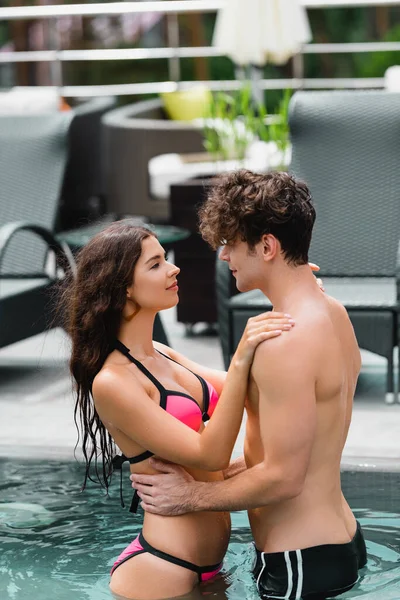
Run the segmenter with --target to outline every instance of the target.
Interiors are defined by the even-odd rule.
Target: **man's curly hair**
[[[270,172],[266,174],[257,174],[247,170],[241,170],[217,176],[214,180],[207,198],[199,210],[200,230],[203,239],[215,249],[222,245],[232,243],[238,240],[246,242],[252,250],[264,234],[272,234],[278,239],[287,262],[296,266],[308,263],[308,254],[315,217],[315,211],[307,185],[286,172]]]

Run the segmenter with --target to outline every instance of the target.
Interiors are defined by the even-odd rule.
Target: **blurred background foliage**
[[[133,16],[116,17],[74,18],[60,20],[60,29],[63,49],[144,47],[167,46],[167,29],[165,16],[148,27],[135,24]],[[313,9],[308,12],[315,43],[337,42],[400,41],[400,7],[379,6],[368,8]],[[161,58],[137,61],[71,62],[63,65],[63,83],[69,85],[112,84],[168,80],[168,61]],[[400,63],[400,51],[350,54],[309,54],[304,56],[305,77],[382,77],[389,66]],[[0,48],[13,48],[18,50],[41,49],[40,45],[49,33],[47,22],[17,21],[8,23],[0,22]],[[181,80],[230,79],[235,78],[235,69],[230,59],[224,57],[181,59]],[[215,19],[214,14],[190,15],[179,15],[180,46],[207,45],[211,43]],[[26,85],[47,85],[51,82],[49,65],[25,65],[4,65],[0,66],[0,84],[4,87],[11,84]],[[293,76],[290,62],[282,67],[266,65],[262,72],[265,78],[284,78]],[[266,102],[269,111],[274,110],[282,97],[282,90],[268,91]],[[32,5],[26,0],[3,0],[0,5]],[[140,97],[121,97],[121,103],[132,102]],[[37,0],[37,4],[59,4],[61,0],[53,2]],[[63,3],[75,3],[79,0],[67,0]]]

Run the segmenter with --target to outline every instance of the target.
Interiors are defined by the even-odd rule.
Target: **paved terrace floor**
[[[55,330],[0,350],[0,456],[19,456],[29,458],[48,458],[73,459],[77,436],[73,418],[73,398],[67,364],[69,349],[69,339],[62,330]],[[387,463],[400,464],[400,404],[387,405],[384,401],[386,360],[363,351],[363,366],[355,399],[352,423],[344,453],[344,461],[372,464]],[[186,337],[184,326],[176,321],[175,310],[171,309],[161,314],[173,347],[196,361],[214,368],[223,368],[222,357],[217,336],[205,335],[200,324],[195,326],[195,335]],[[243,426],[234,450],[234,457],[242,452]]]

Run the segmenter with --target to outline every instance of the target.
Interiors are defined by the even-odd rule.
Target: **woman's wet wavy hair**
[[[142,251],[142,240],[154,235],[151,230],[138,226],[131,218],[115,222],[99,233],[79,252],[77,259],[77,273],[75,277],[70,272],[62,282],[58,300],[58,313],[65,329],[69,333],[72,343],[72,351],[69,366],[75,383],[76,399],[74,414],[75,421],[78,431],[78,446],[81,431],[83,456],[86,463],[83,490],[89,480],[99,483],[108,491],[112,470],[112,459],[115,452],[114,441],[102,423],[95,408],[92,396],[92,387],[93,381],[113,347],[113,342],[117,337],[122,313],[126,300],[126,291],[133,281],[134,270]],[[93,460],[95,480],[90,474]]]
[[[264,234],[273,234],[279,241],[288,264],[301,265],[308,263],[308,254],[315,217],[315,211],[307,185],[286,172],[272,172],[265,174],[257,174],[247,170],[240,170],[215,177],[206,201],[199,210],[199,226],[203,239],[215,249],[227,243],[232,243],[239,239],[247,243],[252,250]]]

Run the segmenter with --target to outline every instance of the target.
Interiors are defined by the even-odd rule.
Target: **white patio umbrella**
[[[250,65],[260,67],[267,63],[280,65],[286,63],[288,59],[299,52],[303,44],[311,40],[311,32],[306,12],[298,0],[227,0],[226,4],[218,13],[213,38],[213,45],[231,58],[236,65],[243,67]]]

